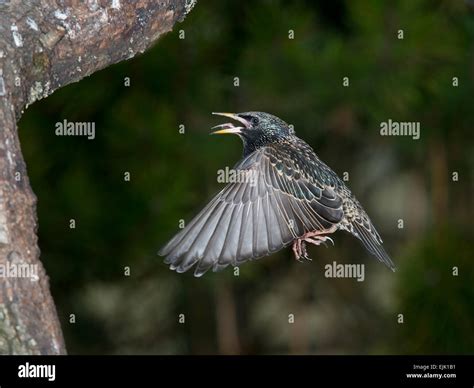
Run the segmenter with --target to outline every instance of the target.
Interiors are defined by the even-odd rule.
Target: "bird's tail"
[[[396,268],[395,265],[392,261],[387,253],[384,249],[382,245],[382,241],[379,236],[372,224],[371,226],[371,230],[369,230],[363,225],[357,222],[353,222],[352,225],[353,225],[354,235],[359,238],[367,250],[372,254],[379,260],[385,264],[394,272]]]

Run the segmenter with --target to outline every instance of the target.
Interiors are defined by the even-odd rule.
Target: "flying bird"
[[[195,217],[158,252],[172,270],[182,273],[196,265],[194,274],[197,278],[210,269],[218,271],[230,265],[234,266],[269,255],[291,244],[296,260],[310,260],[306,247],[307,243],[318,245],[333,241],[329,235],[339,230],[347,231],[359,239],[368,251],[394,271],[395,267],[382,245],[382,240],[364,209],[342,180],[318,157],[310,146],[296,135],[292,127],[276,116],[262,112],[234,113],[212,113],[235,120],[239,124],[227,123],[213,127],[213,134],[236,134],[243,140],[243,157],[234,168],[238,177],[222,189],[199,214]]]

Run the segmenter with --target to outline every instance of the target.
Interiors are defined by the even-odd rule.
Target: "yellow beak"
[[[241,133],[241,131],[242,127],[234,127],[230,128],[226,128],[218,130],[211,132],[212,135],[225,134],[237,134]],[[218,126],[211,128],[213,129],[217,127],[220,127],[220,125]],[[225,125],[224,123],[223,125]]]
[[[232,119],[241,122],[246,127],[240,127],[242,126],[237,127],[230,123],[221,124],[213,127],[210,129],[219,129],[210,134],[238,134],[243,132],[241,130],[248,126],[249,124],[246,120],[233,113],[219,112],[212,112],[213,115],[217,115],[231,118]]]

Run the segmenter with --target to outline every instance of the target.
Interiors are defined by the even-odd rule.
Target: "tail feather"
[[[382,241],[375,230],[373,226],[371,225],[372,230],[369,230],[365,227],[357,222],[353,222],[352,224],[354,228],[354,235],[360,239],[366,249],[372,254],[380,261],[387,265],[392,271],[395,271],[396,267],[385,250],[382,245]]]

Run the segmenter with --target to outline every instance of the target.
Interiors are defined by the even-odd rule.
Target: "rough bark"
[[[171,30],[175,23],[182,20],[194,5],[195,0],[138,0],[134,1],[114,0],[40,0],[34,1],[12,0],[0,0],[0,349],[0,354],[65,354],[66,350],[56,310],[49,289],[49,280],[39,259],[40,253],[37,242],[36,198],[29,183],[19,141],[16,123],[24,109],[35,101],[48,96],[57,88],[79,80],[107,66],[132,57],[148,48],[161,35]],[[39,280],[4,275],[7,269],[18,268],[20,264],[32,265],[29,269],[37,268]]]

